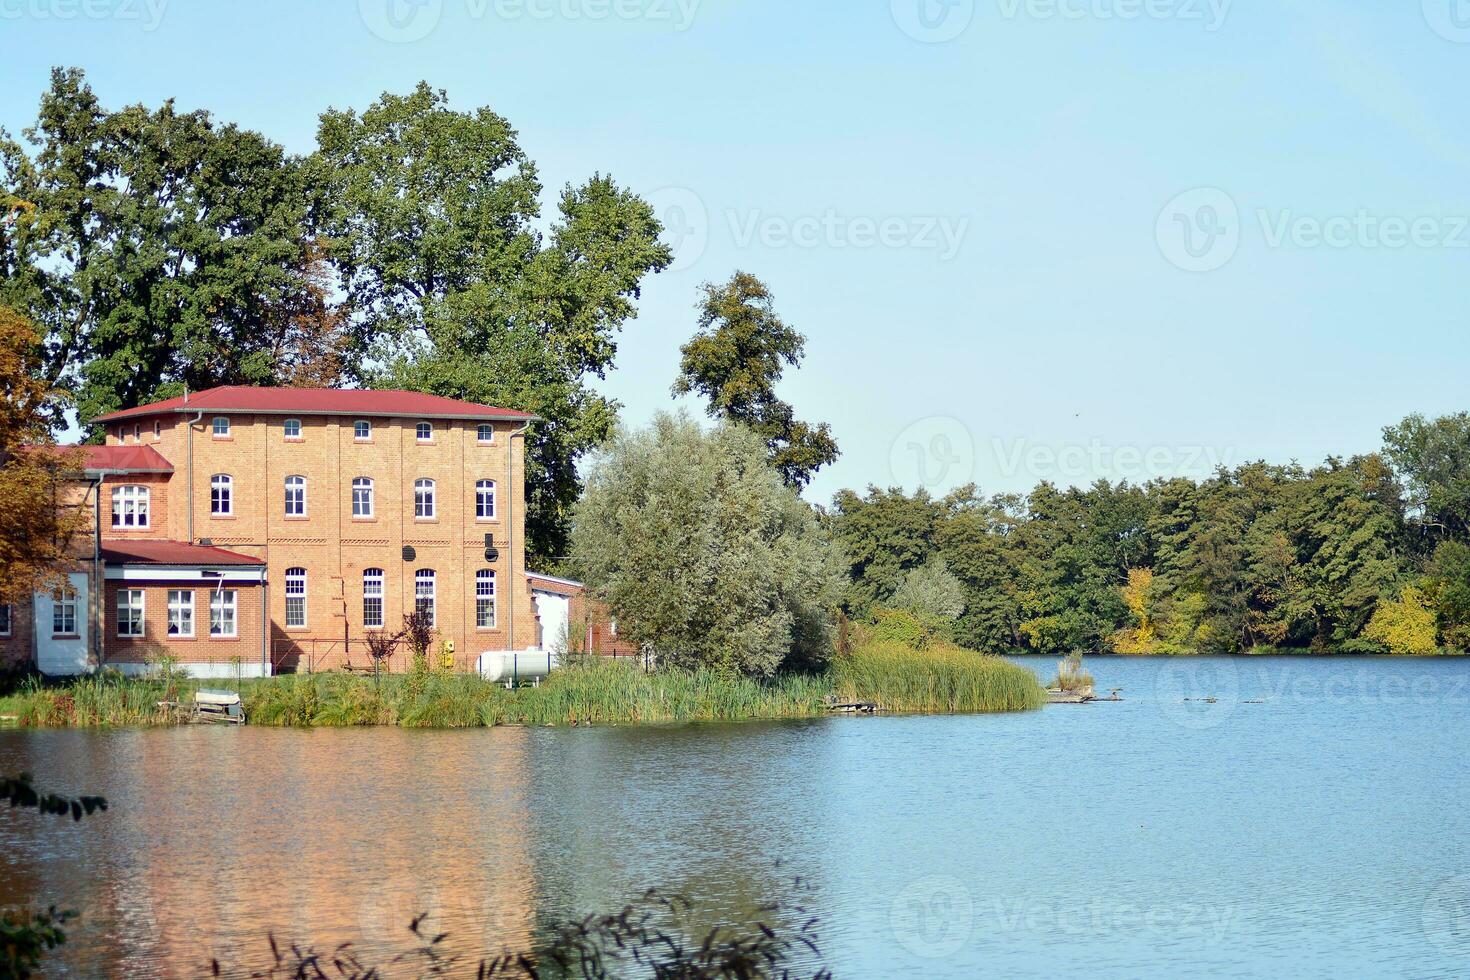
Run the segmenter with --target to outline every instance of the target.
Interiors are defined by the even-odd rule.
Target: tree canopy
[[[683,346],[679,377],[673,387],[674,395],[696,392],[706,398],[708,416],[744,425],[764,438],[770,461],[790,487],[805,488],[819,468],[838,459],[839,451],[826,423],[814,425],[796,419],[793,407],[778,397],[775,388],[786,368],[800,366],[806,338],[785,324],[775,312],[771,291],[759,279],[745,272],[736,272],[725,285],[704,284],[697,334]]]

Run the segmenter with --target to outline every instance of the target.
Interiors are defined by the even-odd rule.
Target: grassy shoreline
[[[862,648],[836,660],[822,675],[787,674],[765,682],[711,671],[648,673],[628,662],[597,661],[560,670],[539,686],[507,689],[469,674],[430,673],[369,676],[327,673],[226,682],[98,675],[61,682],[27,681],[17,692],[0,697],[0,724],[33,728],[170,726],[178,719],[157,702],[188,699],[200,688],[239,690],[249,724],[282,727],[333,727],[388,726],[447,729],[523,725],[641,724],[810,718],[829,715],[828,699],[871,701],[887,712],[958,713],[1033,710],[1046,700],[1033,673],[1000,658],[947,647],[920,652],[889,645]]]

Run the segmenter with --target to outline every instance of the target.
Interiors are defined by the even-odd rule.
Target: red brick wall
[[[183,663],[205,663],[228,664],[237,656],[244,665],[259,664],[262,655],[261,587],[257,584],[235,582],[226,584],[237,592],[237,635],[234,639],[209,636],[209,604],[214,583],[109,581],[105,583],[102,642],[107,664],[142,663],[165,653]],[[187,589],[195,592],[194,612],[195,622],[194,638],[170,637],[167,632],[167,599],[170,589]],[[141,589],[144,593],[144,636],[139,638],[117,636],[117,594],[120,589]]]
[[[32,632],[34,607],[31,602],[16,602],[11,604],[12,616],[10,637],[0,637],[0,670],[25,669],[33,664]]]

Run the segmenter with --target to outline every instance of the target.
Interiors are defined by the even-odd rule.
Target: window
[[[476,624],[478,628],[493,630],[496,626],[497,615],[496,598],[496,573],[488,568],[477,571],[475,585],[476,607]]]
[[[231,431],[231,423],[229,417],[214,417],[212,421],[212,434],[214,438],[229,438]]]
[[[285,515],[289,517],[306,517],[306,479],[301,476],[294,475],[286,477],[285,484]]]
[[[416,436],[418,443],[431,442],[433,437],[433,428],[431,423],[427,422],[418,422],[416,428]]]
[[[144,633],[144,592],[140,589],[122,589],[117,592],[117,636],[122,637],[142,637]]]
[[[288,628],[301,628],[306,626],[306,587],[307,571],[299,566],[285,570],[285,594],[286,600],[285,623]]]
[[[374,514],[374,485],[372,479],[364,477],[354,478],[352,485],[352,517],[357,518],[372,518]]]
[[[232,478],[226,474],[215,474],[211,479],[210,509],[212,515],[223,516],[232,515]]]
[[[430,479],[418,479],[414,485],[414,515],[416,519],[432,519],[436,517],[435,498],[435,482]]]
[[[435,571],[427,569],[417,570],[415,577],[415,611],[426,613],[431,627],[436,625],[436,617],[435,604],[436,592]]]
[[[53,619],[52,630],[53,636],[73,636],[78,635],[77,621],[77,595],[74,590],[66,589],[55,592],[53,603]]]
[[[302,433],[302,422],[298,419],[288,419],[283,422],[284,437],[289,440],[299,440],[303,438]]]
[[[12,606],[9,604],[0,604],[0,636],[4,636],[9,637],[12,633]]]
[[[475,484],[475,515],[477,520],[492,520],[496,517],[495,508],[495,482],[490,480],[481,480]]]
[[[150,492],[147,487],[134,485],[116,486],[112,491],[111,525],[115,528],[147,528],[149,524],[149,502]]]
[[[141,425],[135,424],[133,427],[133,440],[135,444],[141,443]]]
[[[494,429],[492,425],[488,424],[480,424],[477,429],[477,442],[481,444],[492,444],[494,440]]]
[[[354,422],[354,439],[357,441],[370,441],[372,434],[372,427],[370,422],[365,420],[359,420]]]
[[[155,443],[161,439],[161,432],[162,430],[161,421],[155,421],[153,424],[153,436]]]
[[[363,571],[363,624],[365,628],[382,628],[384,620],[384,570],[379,568],[370,568]]]
[[[212,637],[232,638],[237,636],[237,594],[235,589],[220,589],[211,593],[210,608],[210,633]]]
[[[169,590],[167,601],[167,632],[168,636],[191,638],[195,635],[194,628],[194,590]]]

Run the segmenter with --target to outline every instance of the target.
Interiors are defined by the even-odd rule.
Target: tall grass
[[[836,660],[833,671],[836,693],[842,700],[871,702],[888,711],[926,713],[978,713],[1039,709],[1046,701],[1045,693],[1031,671],[996,656],[980,653],[938,642],[919,652],[897,643],[869,643]]]
[[[920,652],[893,644],[862,647],[822,675],[790,674],[766,681],[709,670],[645,672],[639,664],[595,658],[557,671],[539,686],[510,690],[476,676],[423,671],[372,678],[342,673],[285,676],[228,683],[104,675],[58,683],[28,681],[13,695],[0,699],[0,715],[11,715],[19,725],[41,727],[141,726],[175,723],[179,715],[156,705],[167,698],[187,703],[201,686],[239,689],[248,722],[259,726],[338,727],[385,725],[422,728],[468,728],[501,725],[616,724],[802,718],[825,715],[829,698],[875,701],[887,710],[957,712],[1018,710],[1036,707],[1042,699],[1032,674],[1001,659],[943,646]]]
[[[1059,664],[1057,676],[1048,685],[1048,689],[1072,694],[1089,695],[1094,691],[1094,680],[1091,674],[1083,668],[1082,653],[1074,651],[1065,656]]]

